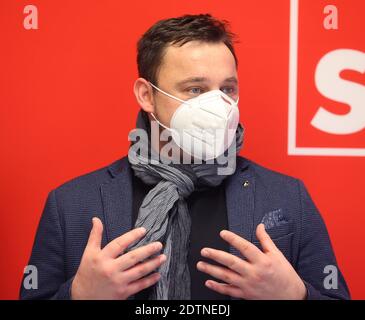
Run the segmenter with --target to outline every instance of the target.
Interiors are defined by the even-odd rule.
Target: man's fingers
[[[224,295],[227,295],[236,298],[243,298],[242,295],[242,290],[239,288],[233,285],[222,283],[217,282],[213,280],[207,280],[205,284],[207,287]]]
[[[133,282],[128,285],[128,294],[131,295],[132,295],[146,288],[151,286],[157,282],[160,278],[161,277],[159,273],[156,272],[148,276]]]
[[[147,275],[157,268],[166,261],[166,256],[162,254],[149,260],[139,264],[130,269],[123,272],[123,276],[128,282],[132,282],[137,280]]]
[[[241,254],[249,260],[249,261],[254,262],[259,260],[263,254],[261,250],[255,246],[255,245],[232,232],[227,230],[223,230],[220,232],[220,236],[231,245],[241,252]]]
[[[260,242],[264,252],[272,251],[278,248],[276,246],[275,244],[272,240],[268,233],[266,232],[265,227],[263,223],[260,223],[257,228],[256,230],[256,234],[257,238]]]
[[[243,275],[247,274],[247,269],[250,267],[248,262],[245,261],[231,254],[224,251],[211,248],[203,248],[201,251],[202,256],[213,260],[219,263],[240,274]]]
[[[117,258],[116,260],[119,266],[119,268],[118,269],[122,271],[128,269],[138,263],[144,260],[155,253],[156,253],[162,249],[162,243],[160,242],[153,242],[133,250]]]
[[[142,227],[138,228],[136,228],[124,234],[113,240],[104,247],[102,251],[103,255],[107,257],[115,258],[124,252],[129,245],[138,240],[144,236],[146,232],[146,229]]]
[[[197,264],[198,271],[199,270],[208,274],[227,283],[234,285],[239,286],[241,285],[242,281],[241,275],[240,275],[233,271],[224,267],[214,265],[200,261]]]
[[[92,220],[92,229],[91,229],[87,245],[89,247],[95,248],[100,250],[101,248],[101,244],[103,229],[103,225],[100,219],[96,217],[95,216]]]

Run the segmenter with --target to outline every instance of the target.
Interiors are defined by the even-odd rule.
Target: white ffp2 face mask
[[[152,112],[151,114],[156,121],[163,127],[171,132],[174,141],[183,151],[197,159],[206,160],[215,159],[227,150],[235,137],[239,119],[238,99],[235,101],[220,90],[214,90],[201,94],[198,96],[185,101],[165,92],[154,85],[150,83],[152,87],[164,94],[182,103],[176,110],[173,115],[170,122],[170,129],[161,123]]]

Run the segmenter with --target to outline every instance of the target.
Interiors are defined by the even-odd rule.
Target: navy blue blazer
[[[255,235],[256,226],[261,222],[265,223],[266,229],[275,243],[295,269],[307,287],[308,299],[350,299],[350,292],[338,267],[325,224],[302,181],[267,169],[246,158],[238,157],[236,173],[226,179],[226,200],[229,230],[261,247]],[[36,265],[38,272],[38,289],[26,289],[21,284],[20,299],[70,299],[71,283],[80,263],[92,225],[91,217],[98,216],[104,224],[102,246],[124,233],[132,229],[132,172],[127,158],[125,157],[108,166],[76,178],[63,184],[49,193],[39,224],[28,265]],[[327,275],[324,268],[329,265],[336,267],[338,272],[338,288],[325,289],[324,282]],[[243,258],[235,248],[230,247],[230,253]]]

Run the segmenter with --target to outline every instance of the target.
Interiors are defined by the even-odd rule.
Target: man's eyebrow
[[[236,77],[234,76],[232,77],[230,77],[228,78],[223,81],[225,83],[231,83],[238,84],[238,81]]]
[[[194,83],[200,83],[208,81],[209,80],[205,77],[190,77],[188,78],[183,80],[177,83],[177,86],[183,86],[187,84]]]
[[[177,83],[178,84],[176,85],[181,87],[187,84],[192,84],[197,83],[208,82],[209,80],[208,78],[204,77],[190,77],[188,78],[183,80]],[[234,76],[227,78],[222,82],[225,83],[231,83],[238,84],[238,81],[236,77]]]

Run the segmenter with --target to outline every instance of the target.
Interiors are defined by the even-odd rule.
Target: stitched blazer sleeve
[[[297,268],[297,272],[305,284],[307,289],[307,299],[350,299],[350,295],[349,290],[338,266],[328,233],[324,222],[320,214],[302,181],[298,180],[302,211],[299,256]],[[331,274],[325,272],[325,266],[335,266],[330,268],[337,270],[337,288],[326,288],[325,283],[329,283],[324,279]],[[335,287],[335,283],[329,280],[329,282]],[[335,276],[335,273],[330,273]]]
[[[70,299],[70,291],[72,279],[65,279],[64,256],[64,236],[57,206],[56,193],[53,189],[49,194],[38,226],[30,258],[28,265],[36,266],[38,279],[37,288],[31,289],[26,289],[23,285],[22,280],[20,291],[20,299]],[[28,276],[25,273],[24,277]]]

